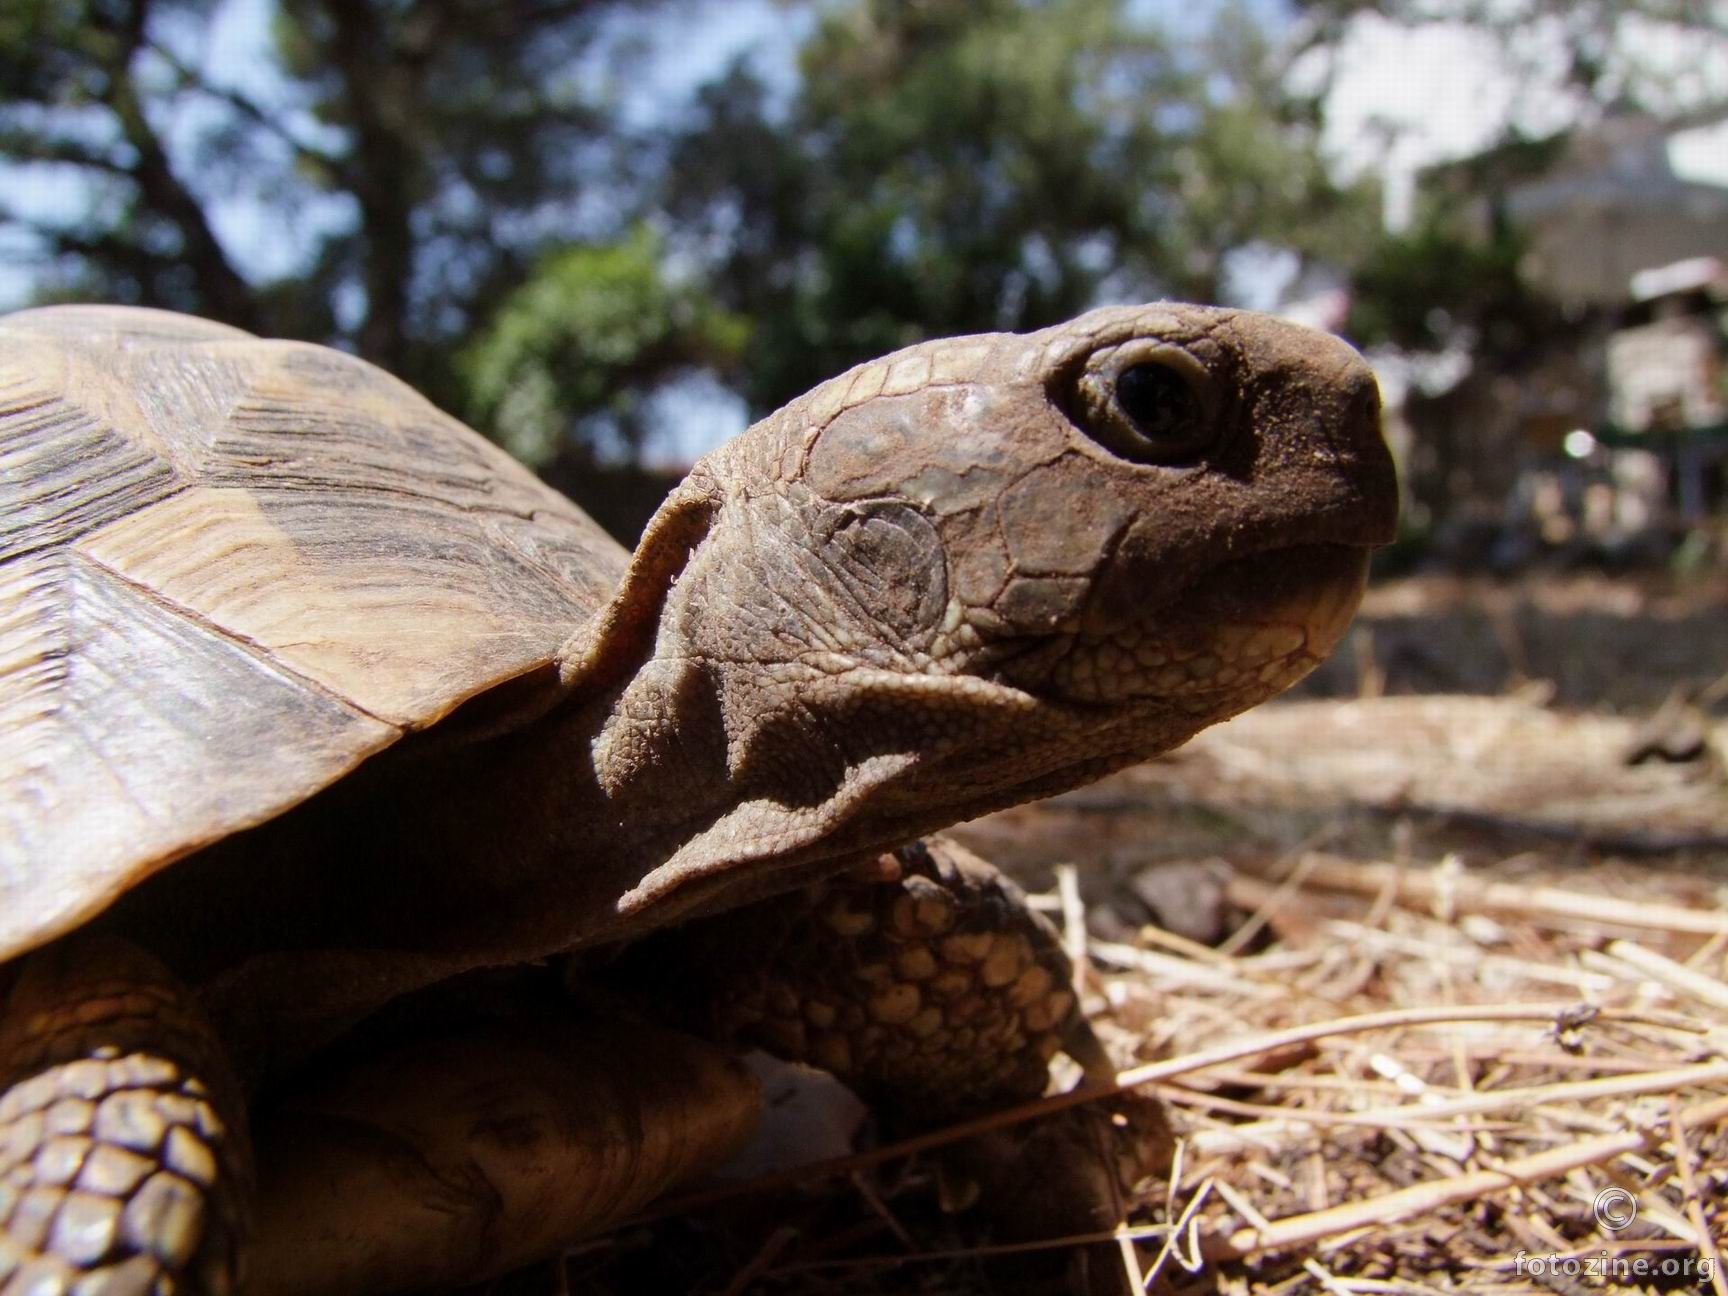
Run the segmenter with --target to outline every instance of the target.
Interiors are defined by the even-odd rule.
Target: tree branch
[[[159,42],[150,41],[147,47],[174,72],[182,89],[189,89],[224,103],[252,123],[287,145],[298,160],[324,168],[340,183],[347,185],[350,181],[344,172],[347,159],[321,149],[300,139],[283,121],[269,113],[254,101],[232,88],[215,85]]]
[[[355,338],[361,355],[394,372],[401,372],[407,358],[408,290],[417,250],[411,220],[423,158],[417,141],[404,133],[405,107],[418,102],[420,87],[413,81],[416,69],[396,57],[398,53],[373,4],[344,0],[319,0],[331,25],[333,40],[326,52],[340,78],[357,139],[349,187],[360,203],[363,244],[362,275],[368,309]]]
[[[466,40],[491,40],[512,38],[522,31],[572,18],[584,12],[619,7],[627,0],[516,0],[512,3],[481,5],[454,3],[450,0],[415,0],[403,19],[404,27],[424,20],[429,35],[428,46],[434,48],[459,27]]]
[[[112,158],[103,155],[76,141],[64,138],[46,139],[31,132],[0,129],[0,153],[17,163],[40,162],[62,163],[129,177],[134,174],[131,168]]]
[[[214,233],[199,202],[174,171],[164,147],[145,114],[132,71],[132,61],[144,44],[149,0],[133,0],[118,49],[109,70],[105,101],[117,117],[123,134],[138,156],[130,172],[146,205],[174,225],[182,236],[184,258],[193,273],[206,307],[225,322],[256,332],[260,323],[257,300],[250,286],[234,267]]]

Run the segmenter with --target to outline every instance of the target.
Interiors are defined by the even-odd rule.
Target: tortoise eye
[[[1093,440],[1116,455],[1133,463],[1161,466],[1186,466],[1198,463],[1217,445],[1222,431],[1211,375],[1197,359],[1172,347],[1159,346],[1153,355],[1122,366],[1119,354],[1087,370],[1079,380],[1079,426]]]
[[[1115,402],[1144,446],[1143,452],[1128,456],[1149,463],[1170,464],[1193,462],[1211,446],[1215,435],[1214,424],[1187,378],[1168,365],[1147,361],[1124,370],[1115,381]]]

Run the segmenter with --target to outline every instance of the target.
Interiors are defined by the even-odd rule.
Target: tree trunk
[[[366,295],[366,313],[355,337],[360,355],[393,372],[402,373],[407,363],[409,289],[416,258],[411,217],[422,171],[418,147],[408,127],[419,71],[402,50],[393,49],[384,20],[366,0],[326,0],[323,5],[335,35],[328,53],[344,85],[356,135],[356,150],[348,166],[361,212],[362,282]]]

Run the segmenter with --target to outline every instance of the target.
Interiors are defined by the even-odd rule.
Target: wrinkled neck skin
[[[839,504],[816,497],[803,482],[724,487],[700,481],[687,489],[688,506],[707,518],[708,531],[666,593],[650,652],[603,704],[580,708],[567,719],[573,743],[592,726],[587,748],[598,812],[572,818],[617,888],[614,913],[628,931],[734,905],[792,886],[806,875],[999,808],[1068,789],[1179,745],[1201,729],[1273,695],[1304,675],[1330,650],[1361,593],[1363,553],[1319,553],[1298,578],[1272,567],[1270,580],[1289,584],[1287,599],[1200,600],[1172,611],[1159,637],[1137,617],[1114,627],[1106,616],[1088,633],[1081,601],[1032,633],[982,617],[949,591],[948,550],[927,516],[901,504]],[[1237,647],[1252,658],[1222,681],[1205,673]]]
[[[618,940],[783,891],[916,836],[993,809],[1070,788],[1185,740],[1200,728],[1273,692],[1313,664],[1304,649],[1249,692],[1098,702],[1042,697],[1005,680],[1017,672],[1046,675],[1074,657],[1006,638],[951,655],[974,670],[993,657],[1003,678],[954,673],[942,654],[907,642],[877,612],[886,603],[941,629],[952,613],[931,603],[932,573],[903,571],[891,590],[858,588],[815,566],[821,545],[780,543],[823,514],[792,508],[774,490],[716,511],[701,503],[709,528],[650,619],[625,595],[601,650],[571,658],[569,699],[522,731],[397,765],[332,788],[335,800],[265,827],[263,843],[244,840],[188,862],[209,919],[188,931],[221,929],[240,959],[229,963],[210,942],[207,992],[243,1073],[253,1085],[330,1043],[390,1000],[480,965],[522,962]],[[883,536],[873,550],[879,571],[898,560],[941,563],[943,552]],[[295,898],[289,908],[258,903],[258,891]],[[750,554],[749,580],[741,582],[736,555]],[[142,929],[164,928],[145,908]],[[633,648],[634,663],[607,655]]]
[[[620,864],[615,914],[629,926],[660,924],[783,889],[807,871],[835,865],[1032,794],[1043,781],[1062,787],[1185,739],[1205,721],[1173,710],[1157,718],[1130,706],[1108,716],[1098,708],[1055,704],[1004,682],[946,670],[939,645],[921,644],[907,630],[940,625],[951,610],[941,595],[943,553],[911,513],[888,521],[821,504],[806,489],[773,484],[749,498],[739,491],[715,512],[708,533],[666,595],[650,653],[603,706],[582,708],[569,719],[573,736],[594,725],[587,752],[601,812],[583,818],[587,835],[604,826],[613,841],[600,852]],[[870,571],[832,566],[826,529],[877,528]]]
[[[784,890],[954,821],[1085,781],[1190,736],[1207,718],[1178,711],[1049,703],[1011,685],[970,678],[962,687],[904,646],[845,647],[865,608],[821,573],[804,570],[808,549],[761,543],[752,552],[785,565],[784,580],[738,585],[731,527],[762,527],[762,510],[728,510],[667,590],[633,670],[600,654],[577,663],[569,699],[524,730],[380,770],[336,787],[333,803],[265,828],[267,850],[189,860],[203,875],[204,932],[221,929],[239,958],[231,963],[208,943],[207,994],[242,1072],[254,1086],[329,1044],[389,1001],[479,966],[524,962],[635,937],[694,915],[719,912]],[[744,653],[733,633],[747,625],[784,651],[773,661]],[[257,891],[295,897],[291,911],[258,904]],[[164,924],[145,910],[141,929],[159,931]]]

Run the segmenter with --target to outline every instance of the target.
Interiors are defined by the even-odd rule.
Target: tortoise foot
[[[936,839],[911,845],[808,891],[752,905],[644,943],[622,964],[626,983],[642,985],[667,1005],[703,1001],[708,1030],[832,1072],[875,1106],[886,1127],[895,1133],[929,1129],[1036,1097],[1046,1091],[1051,1056],[1064,1051],[1092,1076],[1105,1079],[1113,1070],[1080,1010],[1058,933],[1010,880],[954,842]],[[1161,1105],[1152,1097],[1114,1095],[947,1145],[936,1154],[945,1209],[979,1208],[976,1218],[1000,1242],[1057,1239],[1108,1231],[1121,1217],[1133,1186],[1168,1167],[1172,1143]],[[1116,1293],[1121,1285],[1120,1261],[1111,1244],[1051,1254],[1053,1288]],[[1040,1263],[1017,1254],[1012,1262],[1015,1291]],[[1063,1277],[1070,1264],[1090,1275]]]
[[[0,1093],[0,1291],[7,1296],[219,1296],[236,1291],[249,1194],[249,1161],[237,1091],[193,1000],[153,958],[117,940],[86,938],[50,947],[25,963],[0,1013],[0,1071],[8,1084]]]

